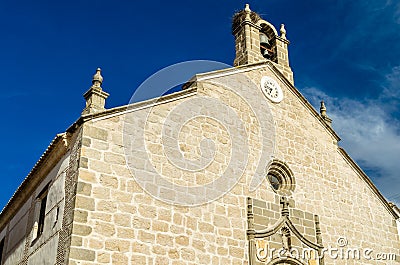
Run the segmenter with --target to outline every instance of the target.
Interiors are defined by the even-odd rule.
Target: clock
[[[262,91],[267,98],[273,102],[278,103],[282,101],[283,99],[283,92],[281,88],[277,82],[272,78],[268,76],[264,76],[261,80],[261,87]]]

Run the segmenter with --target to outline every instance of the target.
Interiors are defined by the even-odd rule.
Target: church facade
[[[2,211],[0,217],[0,264],[47,264],[51,265],[138,264],[247,264],[251,265],[268,264],[400,264],[400,210],[388,202],[360,168],[339,145],[340,138],[332,128],[325,105],[317,112],[295,87],[293,73],[289,63],[288,46],[284,24],[278,30],[247,6],[235,15],[232,26],[236,47],[236,58],[232,68],[196,75],[184,85],[182,91],[150,100],[111,109],[104,108],[108,95],[101,87],[103,80],[100,69],[96,70],[90,89],[84,94],[86,105],[81,117],[64,132],[56,137]]]

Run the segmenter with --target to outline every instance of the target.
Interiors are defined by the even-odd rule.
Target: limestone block
[[[99,128],[91,126],[85,126],[84,136],[104,141],[107,141],[108,137],[108,131],[104,129]]]
[[[71,247],[70,250],[69,256],[72,260],[73,259],[81,261],[95,261],[95,251],[81,248],[73,247]]]

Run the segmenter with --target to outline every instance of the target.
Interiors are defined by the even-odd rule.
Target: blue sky
[[[148,77],[157,71],[172,64],[189,60],[204,59],[232,64],[234,57],[234,42],[231,32],[231,18],[234,12],[243,8],[246,2],[240,1],[132,1],[12,1],[2,0],[0,4],[0,95],[3,118],[0,134],[3,144],[0,160],[2,191],[0,195],[0,208],[5,204],[57,133],[62,132],[78,118],[84,106],[83,93],[90,87],[91,78],[97,66],[102,68],[104,78],[103,89],[112,94],[107,101],[108,108],[128,103],[133,91]],[[323,97],[327,103],[328,113],[334,120],[334,127],[342,138],[341,144],[359,163],[389,199],[400,201],[400,107],[400,4],[394,1],[378,0],[373,1],[315,0],[295,1],[283,0],[249,1],[250,7],[276,26],[285,23],[288,38],[291,42],[289,49],[290,63],[295,75],[295,86],[316,106]]]

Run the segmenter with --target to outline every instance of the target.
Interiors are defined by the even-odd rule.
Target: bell
[[[260,46],[261,52],[264,58],[269,59],[270,59],[271,55],[269,50],[271,47],[271,46],[268,39],[267,35],[261,32],[259,36],[260,38]]]
[[[270,45],[268,38],[264,33],[260,33],[259,38],[260,36],[260,45],[262,46],[269,47]]]
[[[270,57],[270,51],[269,53],[268,49],[265,49],[263,52],[263,57],[269,59]]]

